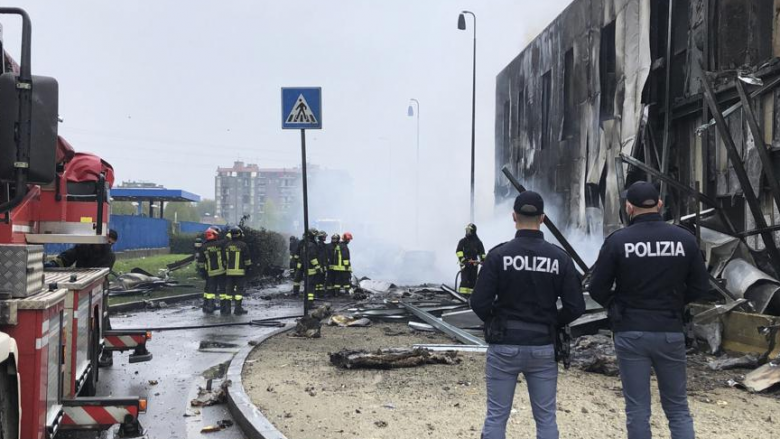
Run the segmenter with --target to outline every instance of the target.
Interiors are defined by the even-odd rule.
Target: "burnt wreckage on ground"
[[[515,192],[499,170],[507,166],[527,187],[546,193],[560,212],[555,219],[560,228],[601,235],[623,227],[621,192],[634,181],[648,179],[661,184],[666,219],[690,225],[700,237],[714,279],[727,279],[713,285],[725,297],[749,297],[753,311],[779,315],[780,235],[780,43],[779,0],[576,0],[498,74],[496,88],[496,203],[512,197]]]

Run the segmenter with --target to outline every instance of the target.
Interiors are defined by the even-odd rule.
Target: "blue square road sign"
[[[322,110],[321,87],[296,87],[294,88],[282,88],[282,129],[322,129]]]

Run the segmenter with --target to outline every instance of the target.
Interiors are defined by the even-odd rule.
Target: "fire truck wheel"
[[[0,363],[0,439],[18,439],[19,412],[18,408],[19,401],[18,394],[18,390],[15,367],[8,363]]]

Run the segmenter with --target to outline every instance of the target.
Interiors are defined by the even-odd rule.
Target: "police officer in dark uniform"
[[[543,233],[539,229],[544,219],[544,205],[542,197],[537,193],[526,190],[515,199],[513,216],[517,231],[514,239],[491,250],[487,256],[470,300],[472,309],[485,323],[485,333],[489,346],[486,360],[487,414],[482,433],[482,439],[505,439],[506,425],[511,410],[518,374],[522,372],[525,376],[539,439],[555,439],[559,438],[556,420],[556,395],[558,368],[555,360],[554,339],[556,329],[571,322],[584,313],[585,307],[580,278],[569,255],[562,249],[545,241]],[[556,304],[560,297],[563,309],[558,310]]]
[[[591,297],[608,309],[612,326],[626,407],[626,420],[629,439],[651,439],[651,431],[649,422],[651,411],[650,382],[651,367],[655,370],[663,409],[667,417],[672,439],[694,439],[693,423],[688,408],[686,389],[686,352],[683,325],[684,308],[686,304],[706,294],[710,290],[707,270],[694,236],[687,230],[664,222],[659,212],[663,204],[653,183],[643,181],[632,184],[627,191],[626,212],[630,218],[630,225],[626,228],[616,231],[605,240],[592,274],[590,288]]]

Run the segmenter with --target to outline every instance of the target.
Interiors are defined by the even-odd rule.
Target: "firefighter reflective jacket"
[[[304,258],[303,256],[305,248],[309,260],[308,275],[312,276],[324,272],[324,268],[319,264],[319,249],[317,244],[311,240],[307,240],[304,245],[299,246],[298,263],[299,268],[303,267]]]
[[[350,267],[349,256],[349,250],[345,243],[337,243],[332,245],[330,252],[330,262],[329,269],[335,271],[349,271]]]
[[[251,257],[248,245],[244,241],[238,240],[230,240],[225,247],[225,264],[227,276],[246,276],[246,271],[252,264]]]
[[[465,266],[468,261],[484,260],[486,256],[484,247],[482,241],[475,235],[462,238],[459,242],[456,251],[456,252],[460,265]]]
[[[213,277],[225,274],[225,267],[224,263],[225,259],[225,240],[214,240],[206,242],[202,245],[201,250],[198,255],[198,267],[204,269],[208,277]]]
[[[296,238],[290,240],[290,248],[289,246],[290,254],[290,268],[293,268],[298,262],[298,250],[300,247],[300,241]]]

